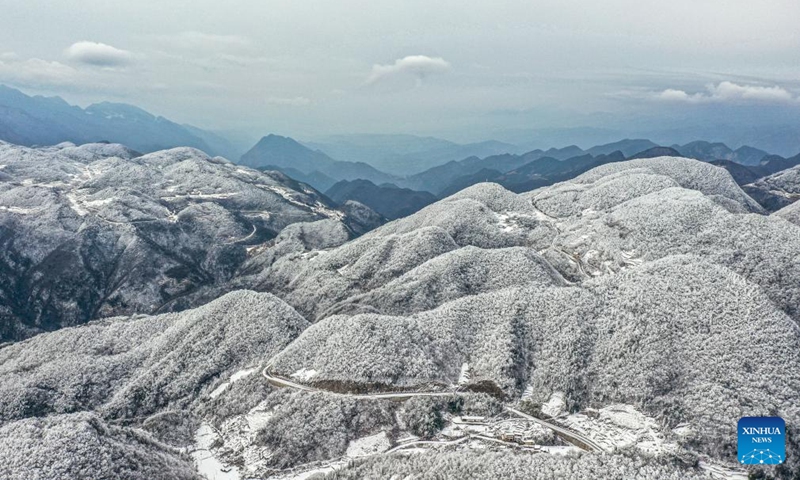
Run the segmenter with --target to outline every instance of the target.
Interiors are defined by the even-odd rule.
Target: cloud
[[[36,58],[19,61],[14,58],[4,56],[0,61],[0,80],[8,83],[32,86],[62,86],[71,85],[77,82],[79,75],[74,68],[56,61],[49,61]]]
[[[312,103],[310,99],[305,97],[299,96],[297,97],[286,98],[280,97],[270,97],[266,99],[266,103],[271,105],[286,106],[306,106]]]
[[[366,80],[366,84],[370,85],[392,77],[404,75],[412,75],[419,81],[430,75],[444,73],[450,70],[450,64],[441,57],[430,57],[423,55],[415,55],[396,60],[392,65],[383,65],[377,64],[373,66],[371,74]]]
[[[683,90],[667,89],[658,93],[656,97],[660,100],[672,102],[695,103],[724,103],[728,102],[777,103],[796,103],[800,100],[787,90],[778,86],[764,86],[742,85],[727,81],[723,81],[716,85],[710,84],[706,87],[707,91],[690,94]]]
[[[86,41],[81,41],[72,45],[66,50],[65,54],[67,58],[75,62],[96,66],[109,67],[122,66],[128,64],[132,61],[132,54],[125,50],[118,49],[112,46],[101,43]]]

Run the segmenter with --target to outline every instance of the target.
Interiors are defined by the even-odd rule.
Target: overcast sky
[[[101,100],[128,102],[172,119],[208,128],[271,132],[307,136],[346,132],[405,132],[480,139],[499,129],[591,124],[655,113],[674,116],[733,105],[740,109],[800,111],[800,3],[796,0],[614,0],[460,1],[440,0],[366,1],[344,0],[136,0],[0,0],[0,81],[32,93],[56,94],[82,106]]]

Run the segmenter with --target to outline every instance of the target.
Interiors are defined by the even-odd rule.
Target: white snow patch
[[[583,451],[579,448],[574,446],[539,446],[539,449],[544,452],[548,453],[552,455],[560,455],[565,456],[572,453],[579,453]]]
[[[107,198],[109,199],[104,199],[88,201],[84,202],[84,205],[87,206],[92,207],[99,206],[111,203],[115,200],[112,198]]]
[[[383,453],[389,450],[391,446],[391,443],[385,432],[382,431],[377,434],[357,439],[350,442],[346,451],[345,456],[349,458],[354,458],[366,456]]]
[[[252,432],[256,432],[264,428],[272,417],[274,416],[274,412],[262,410],[256,410],[254,409],[244,416],[251,431]]]
[[[209,394],[212,399],[216,398],[224,392],[230,384],[230,382],[225,382],[220,385],[214,390]]]
[[[255,366],[254,368],[246,369],[241,370],[233,374],[230,378],[230,382],[233,383],[238,381],[247,377],[259,369]]]
[[[467,384],[470,380],[470,365],[465,361],[462,365],[459,378],[458,380],[458,384],[461,385]]]
[[[290,375],[290,377],[297,380],[302,382],[306,382],[318,374],[317,370],[303,368]]]
[[[588,436],[609,451],[619,448],[635,447],[641,451],[658,456],[673,453],[679,450],[678,444],[668,443],[657,421],[653,418],[647,416],[640,412],[633,406],[625,404],[616,404],[586,413],[592,414],[577,413],[560,417],[559,421],[566,427]]]
[[[215,390],[210,393],[210,398],[216,398],[224,392],[229,386],[231,384],[244,378],[245,378],[255,372],[258,368],[251,368],[238,371],[231,376],[228,382],[225,382],[218,386]]]
[[[215,457],[210,448],[218,437],[217,433],[214,430],[209,424],[203,423],[195,433],[195,444],[194,449],[190,452],[199,473],[209,480],[239,480],[239,475],[236,469],[223,464]]]
[[[551,396],[549,400],[541,406],[542,413],[551,417],[557,417],[565,411],[566,407],[565,397],[563,392],[554,392]]]
[[[514,214],[508,213],[497,213],[498,225],[500,229],[506,232],[510,232],[521,229],[520,228],[516,221]]]
[[[698,467],[708,473],[710,477],[715,479],[738,480],[746,480],[749,478],[747,470],[739,470],[715,464],[705,460],[700,460],[698,463]]]
[[[221,200],[231,198],[235,196],[239,195],[239,192],[221,193],[213,193],[209,194],[205,193],[193,193],[195,192],[183,195],[167,196],[159,197],[163,200],[169,201],[173,200],[186,199],[192,200],[194,199],[203,200],[207,199],[212,200]]]
[[[66,196],[70,203],[71,208],[80,216],[85,216],[90,213],[86,209],[82,207],[73,193],[68,193]]]
[[[0,211],[7,211],[13,213],[24,215],[36,213],[39,209],[31,209],[16,207],[0,206]]]

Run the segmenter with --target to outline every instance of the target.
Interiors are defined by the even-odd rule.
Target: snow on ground
[[[520,229],[516,222],[513,218],[511,214],[507,213],[497,214],[498,222],[498,226],[504,231],[509,232]]]
[[[551,219],[537,215],[532,216],[528,215],[525,215],[513,212],[496,213],[498,226],[501,230],[508,232],[521,231],[527,228],[525,225],[530,224],[530,219],[532,218],[538,221],[551,221]]]
[[[563,392],[554,392],[551,396],[549,400],[541,406],[542,413],[550,417],[557,417],[565,411],[566,407],[565,398]]]
[[[220,433],[222,442],[214,449],[217,456],[225,461],[239,465],[239,472],[247,478],[266,476],[268,469],[267,461],[271,453],[268,448],[256,444],[255,440],[259,432],[265,427],[273,412],[266,409],[266,403],[262,402],[245,414],[232,417],[228,419],[220,425]]]
[[[0,211],[6,211],[22,215],[37,213],[41,209],[30,209],[26,208],[14,207],[0,206]]]
[[[316,370],[303,368],[290,375],[290,377],[301,382],[306,382],[318,374]]]
[[[183,195],[167,196],[162,196],[161,199],[168,201],[184,199],[195,200],[222,200],[231,198],[240,194],[240,192],[220,193],[209,194],[203,193],[193,193],[195,192]]]
[[[532,385],[527,385],[523,392],[521,396],[521,400],[525,400],[529,399],[533,396],[534,390]]]
[[[361,438],[351,441],[344,456],[350,458],[354,458],[366,456],[383,453],[391,448],[391,442],[385,432],[382,431],[377,434]]]
[[[238,381],[247,377],[259,369],[255,367],[253,368],[241,370],[233,374],[230,378],[230,383],[234,383]]]
[[[638,257],[635,250],[625,251],[627,250],[622,250],[620,253],[622,257],[624,266],[634,266],[641,265],[644,261],[643,259]]]
[[[198,429],[195,434],[195,445],[191,453],[192,458],[194,459],[198,472],[209,480],[239,480],[239,475],[237,470],[221,463],[214,455],[211,448],[218,436],[214,429],[208,423],[203,423]]]
[[[309,250],[311,251],[304,252],[300,254],[300,257],[304,259],[311,260],[321,258],[321,255],[323,255],[328,252],[325,250]]]
[[[705,460],[700,460],[698,463],[698,467],[702,470],[708,473],[710,477],[715,479],[738,480],[746,480],[750,478],[746,470],[735,469],[715,464]]]
[[[646,453],[660,455],[677,452],[679,448],[677,444],[668,442],[663,434],[657,421],[653,418],[647,416],[637,410],[634,406],[623,404],[615,404],[596,410],[589,410],[584,413],[577,413],[559,417],[558,422],[564,426],[591,438],[609,451],[619,448],[636,448]]]
[[[80,216],[85,216],[89,213],[86,209],[82,207],[73,193],[68,193],[66,196],[70,203],[71,208]]]
[[[84,206],[93,207],[95,207],[103,205],[112,203],[115,199],[113,198],[105,198],[107,199],[103,199],[87,201],[83,202]]]
[[[465,361],[462,365],[458,382],[459,385],[463,385],[469,383],[470,379],[470,365]]]
[[[216,398],[224,392],[229,386],[229,385],[250,375],[255,372],[258,368],[252,368],[239,371],[235,373],[230,377],[229,381],[225,382],[218,386],[215,390],[210,393],[210,398]]]
[[[541,446],[539,447],[542,452],[548,453],[552,455],[561,455],[565,456],[574,453],[579,453],[583,451],[579,448],[572,445],[566,446]]]

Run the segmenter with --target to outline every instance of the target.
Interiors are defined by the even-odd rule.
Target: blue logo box
[[[739,420],[737,429],[738,435],[738,459],[741,464],[752,465],[771,465],[783,463],[786,457],[785,444],[785,421],[779,417],[744,417]]]

